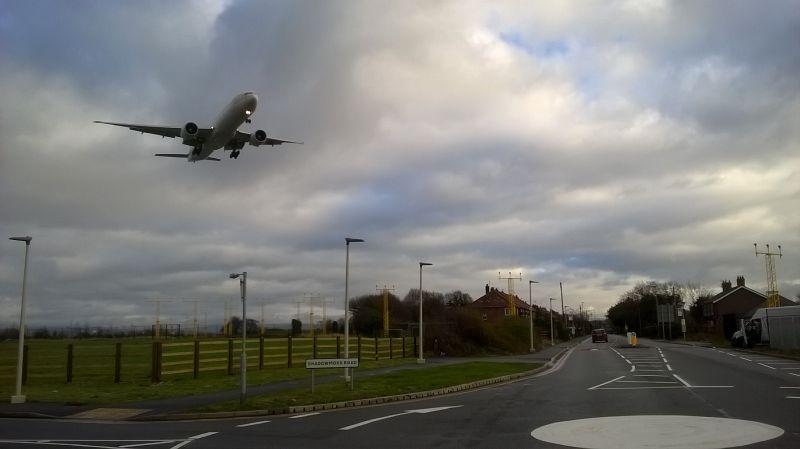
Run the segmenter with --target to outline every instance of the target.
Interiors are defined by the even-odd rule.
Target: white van
[[[773,328],[776,322],[782,322],[796,317],[800,317],[800,305],[791,306],[764,308],[757,309],[750,320],[740,320],[740,329],[733,334],[731,339],[734,347],[751,347],[757,344],[770,344],[770,322],[773,321]],[[800,328],[794,326],[788,331],[792,334],[800,334]]]

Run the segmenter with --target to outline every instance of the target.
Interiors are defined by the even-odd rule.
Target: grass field
[[[469,362],[453,365],[403,370],[392,373],[356,379],[355,387],[352,392],[340,382],[329,383],[317,386],[313,395],[309,387],[290,390],[257,397],[251,397],[241,406],[238,401],[226,402],[193,410],[197,412],[217,412],[224,411],[281,409],[286,407],[362,399],[411,393],[431,390],[537,369],[541,364],[518,363]]]
[[[162,383],[151,383],[152,343],[151,339],[45,340],[26,340],[29,361],[28,376],[24,391],[29,401],[71,403],[114,403],[180,396],[238,388],[238,376],[227,373],[228,345],[226,340],[204,341],[210,351],[201,356],[201,372],[198,379],[193,379],[192,359],[193,341],[174,341],[164,344],[162,374]],[[248,384],[255,385],[285,380],[308,377],[303,361],[313,356],[313,341],[309,338],[297,338],[292,341],[292,368],[288,368],[288,349],[287,338],[265,339],[263,370],[258,370],[259,339],[248,340]],[[388,339],[377,339],[377,361],[375,339],[361,338],[361,366],[367,369],[410,362],[411,358],[402,359],[402,339],[393,339],[390,351]],[[0,341],[0,395],[10,396],[14,390],[16,367],[17,341]],[[317,358],[336,357],[336,338],[323,339],[317,340]],[[121,382],[114,384],[115,343],[122,343]],[[67,383],[67,346],[73,343],[73,362],[72,383]],[[240,345],[238,341],[233,344],[233,361],[234,373],[238,373]],[[351,338],[351,356],[357,354],[358,338]],[[412,357],[411,340],[406,339],[406,356]]]

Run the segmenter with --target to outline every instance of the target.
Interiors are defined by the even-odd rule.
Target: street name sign
[[[306,359],[306,369],[336,368],[357,368],[359,364],[359,358],[348,358],[346,359]]]

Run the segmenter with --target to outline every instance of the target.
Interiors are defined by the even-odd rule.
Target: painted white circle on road
[[[592,449],[656,448],[717,449],[742,446],[765,441],[781,436],[785,432],[781,428],[753,421],[723,418],[674,415],[643,415],[631,416],[598,417],[553,423],[537,428],[530,435],[539,440],[572,447]]]

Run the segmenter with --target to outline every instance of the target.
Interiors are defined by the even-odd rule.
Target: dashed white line
[[[619,376],[619,377],[592,387],[588,388],[588,390],[593,390],[605,385],[609,384],[625,377],[626,376]]]
[[[674,379],[675,378],[688,388],[689,388],[693,387],[691,385],[676,374],[673,374]]]
[[[192,436],[178,444],[170,448],[171,449],[178,449],[189,444],[190,443],[195,440],[207,437],[213,435],[217,434],[219,432],[207,432],[205,433],[200,434],[193,436]]]
[[[800,396],[788,396],[785,398],[790,399],[800,399]]]
[[[745,357],[740,356],[739,358],[743,360],[751,362],[752,360]]]
[[[307,413],[298,415],[291,416],[287,419],[296,419],[308,417],[317,415],[321,414],[318,412],[309,412],[311,413]]]
[[[247,427],[264,424],[272,422],[268,420],[266,421],[260,421],[243,424],[237,425],[236,427],[240,428]]]
[[[763,363],[757,363],[760,365],[770,369],[775,370],[776,368],[765,364]]]
[[[666,366],[669,371],[673,371],[672,367],[668,364],[666,364]]]
[[[787,374],[795,376],[800,377],[800,374],[794,373],[787,373]]]

